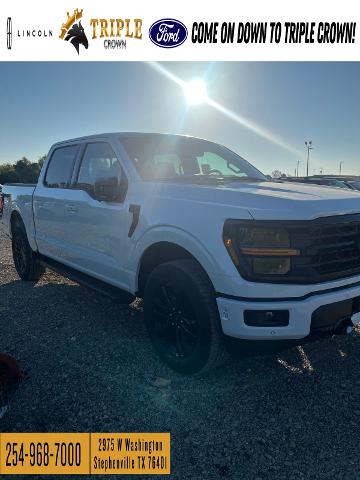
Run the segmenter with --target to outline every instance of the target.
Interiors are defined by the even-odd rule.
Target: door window
[[[121,174],[121,165],[110,145],[103,142],[91,143],[87,145],[84,154],[79,170],[77,182],[77,187],[86,190],[89,194],[93,195],[96,180],[101,178],[116,177],[118,178],[120,184]]]
[[[44,186],[52,188],[68,188],[71,177],[76,156],[78,149],[78,145],[71,145],[73,146],[61,147],[56,149],[53,153],[50,160],[46,173],[44,181]]]

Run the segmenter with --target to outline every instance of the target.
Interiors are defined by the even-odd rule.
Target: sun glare
[[[149,62],[149,66],[176,84],[181,88],[188,106],[193,106],[206,103],[208,105],[232,120],[272,143],[290,152],[298,157],[301,157],[301,152],[297,149],[287,143],[270,131],[264,128],[247,118],[223,106],[208,96],[206,84],[203,79],[199,78],[186,82],[176,76],[162,65],[156,62]]]
[[[205,103],[208,99],[206,84],[202,79],[198,78],[184,84],[183,89],[187,104],[190,106],[199,105],[197,104]]]

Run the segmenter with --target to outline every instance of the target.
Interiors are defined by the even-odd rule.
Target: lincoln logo
[[[7,20],[7,49],[9,49],[9,51],[12,47],[12,21],[11,17],[8,17]]]
[[[172,19],[161,19],[153,24],[150,28],[149,32],[149,36],[152,42],[156,45],[163,48],[173,48],[178,46],[185,42],[187,35],[187,30],[184,24],[178,20]]]

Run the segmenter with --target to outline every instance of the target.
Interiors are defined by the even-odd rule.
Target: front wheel
[[[168,262],[160,265],[153,270],[146,284],[144,295],[144,310],[145,320],[150,337],[155,350],[162,360],[173,369],[181,373],[191,375],[203,375],[216,367],[223,362],[227,355],[217,307],[214,292],[210,283],[202,269],[195,261],[186,259]]]
[[[12,250],[14,263],[17,273],[22,280],[33,281],[38,281],[44,272],[44,267],[39,262],[29,244],[25,230],[22,226],[16,226],[12,234]]]

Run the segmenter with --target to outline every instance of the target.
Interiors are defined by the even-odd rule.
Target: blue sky
[[[189,62],[170,62],[160,64],[177,77],[187,81],[201,76],[206,81],[209,97],[234,114],[230,116],[220,112],[207,104],[187,107],[181,87],[146,63],[129,62],[105,63],[60,63],[11,63],[1,62],[0,67],[0,163],[13,162],[24,156],[34,161],[56,141],[97,132],[116,131],[153,131],[189,134],[206,138],[225,144],[243,156],[265,173],[278,169],[293,174],[298,159],[302,161],[299,174],[305,174],[306,154],[304,140],[311,139],[315,147],[311,153],[310,174],[318,173],[322,166],[324,173],[338,173],[340,161],[344,161],[343,173],[360,174],[360,62],[347,63],[257,62],[252,63],[232,62],[221,63]],[[268,132],[269,140],[235,120],[238,116]],[[273,136],[290,148],[280,146],[272,141]]]

